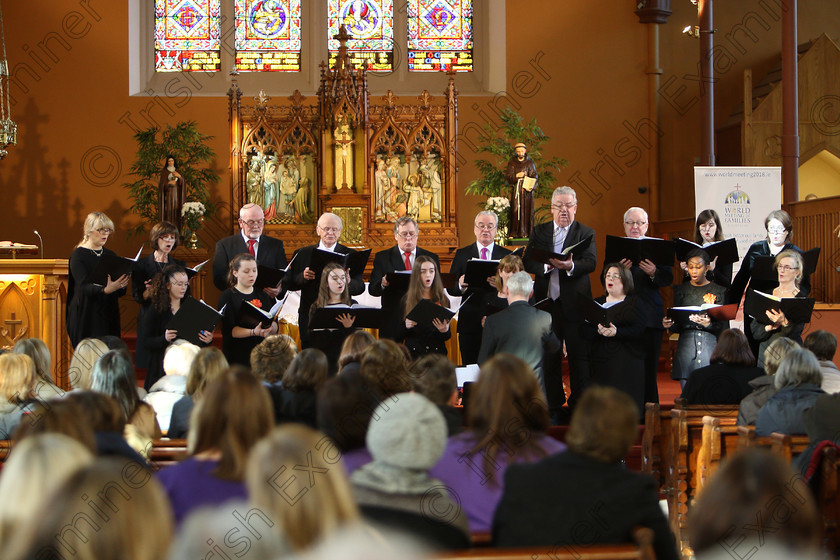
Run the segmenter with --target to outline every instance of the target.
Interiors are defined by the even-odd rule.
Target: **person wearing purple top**
[[[235,367],[208,385],[202,398],[197,404],[194,420],[190,427],[195,443],[191,457],[175,465],[163,469],[157,474],[171,502],[176,522],[179,526],[193,510],[201,506],[218,505],[234,498],[247,499],[247,494],[243,480],[248,454],[254,444],[269,433],[273,426],[273,414],[271,402],[266,389],[257,378],[244,368]]]
[[[468,430],[449,439],[442,457],[430,471],[429,475],[442,481],[467,516],[471,532],[488,532],[491,528],[494,512],[503,492],[504,473],[509,464],[535,461],[564,450],[566,446],[545,434],[549,426],[548,408],[537,379],[530,367],[521,359],[510,354],[500,353],[484,363],[471,395],[467,422]]]

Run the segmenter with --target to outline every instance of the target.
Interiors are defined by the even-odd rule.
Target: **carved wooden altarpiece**
[[[252,103],[244,103],[235,75],[229,93],[232,194],[234,220],[241,206],[254,201],[266,210],[266,233],[283,240],[288,252],[316,242],[315,223],[320,214],[330,210],[343,218],[344,228],[340,241],[349,246],[365,246],[377,250],[394,245],[393,224],[401,216],[411,215],[419,222],[421,231],[420,245],[439,254],[447,263],[458,244],[456,213],[457,92],[452,74],[442,97],[432,97],[427,90],[412,99],[399,99],[390,90],[379,99],[370,100],[364,68],[354,68],[347,57],[346,42],[348,37],[343,29],[337,36],[342,47],[332,69],[322,62],[320,86],[315,98],[307,99],[297,90],[280,106],[261,90]]]

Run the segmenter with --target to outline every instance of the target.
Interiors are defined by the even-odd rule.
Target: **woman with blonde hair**
[[[44,505],[45,500],[73,474],[80,468],[90,464],[95,456],[82,444],[66,435],[55,433],[45,433],[26,438],[16,443],[3,468],[3,474],[0,478],[0,496],[4,496],[0,503],[0,542],[8,543],[13,535],[29,526],[38,524],[40,520],[36,516],[37,511]]]
[[[169,438],[186,438],[190,423],[190,416],[195,404],[201,397],[207,385],[211,383],[225,373],[228,369],[229,365],[222,351],[215,347],[204,347],[198,352],[193,360],[187,377],[186,394],[173,405],[169,429],[167,434]]]
[[[189,456],[178,464],[162,469],[158,474],[172,505],[176,522],[180,525],[190,512],[201,506],[218,505],[231,499],[247,499],[243,480],[246,462],[251,448],[270,431],[273,425],[272,407],[267,390],[246,368],[234,367],[209,385],[193,411],[189,437]]]
[[[91,373],[95,363],[102,356],[109,351],[108,346],[102,340],[94,338],[86,338],[78,343],[75,348],[69,365],[68,374],[69,383],[72,389],[77,389],[88,390],[91,386]]]
[[[254,447],[247,464],[246,481],[251,503],[270,518],[274,522],[280,537],[286,539],[294,551],[301,552],[348,525],[358,523],[360,518],[359,511],[340,459],[340,452],[327,437],[311,428],[296,424],[286,424],[275,429]],[[305,478],[299,478],[282,494],[278,492],[276,474],[282,471],[292,474],[299,465],[305,465],[318,473],[317,484],[309,484]],[[283,498],[289,495],[301,496],[295,502]]]
[[[31,410],[32,405],[36,403],[35,384],[36,374],[34,362],[27,354],[7,353],[0,355],[0,439],[9,439],[21,421],[23,414]]]
[[[107,335],[120,336],[120,319],[119,298],[125,294],[129,278],[128,273],[117,278],[106,277],[105,285],[94,283],[89,276],[97,266],[103,254],[117,256],[114,252],[104,247],[114,229],[114,224],[108,216],[100,212],[91,212],[86,218],[84,224],[84,236],[71,254],[69,260],[69,280],[67,298],[66,325],[68,334],[74,347],[84,338]]]
[[[64,558],[67,550],[71,550],[74,560],[159,560],[167,556],[173,533],[172,515],[160,485],[150,473],[136,469],[129,472],[125,460],[98,459],[88,466],[81,468],[54,492],[37,515],[37,521],[19,534],[8,547],[4,546],[4,558],[19,560],[34,558]],[[66,530],[72,521],[73,530]]]
[[[456,488],[461,499],[461,506],[468,518],[471,532],[490,531],[494,511],[502,495],[505,469],[512,463],[531,462],[564,450],[565,446],[547,435],[549,420],[547,405],[538,381],[531,369],[522,359],[502,352],[485,362],[471,393],[467,417],[467,430],[450,438],[443,456],[431,470],[430,475],[442,481],[447,487]]]
[[[49,350],[46,345],[41,339],[35,338],[19,339],[14,346],[12,352],[19,354],[25,354],[32,358],[36,370],[35,393],[38,398],[43,400],[64,395],[64,391],[59,388],[54,382],[51,369],[51,356]]]

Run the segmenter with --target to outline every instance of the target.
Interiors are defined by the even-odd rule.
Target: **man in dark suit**
[[[282,241],[262,234],[265,223],[263,208],[253,203],[249,203],[240,208],[238,221],[241,233],[221,239],[217,242],[213,262],[213,283],[221,292],[228,288],[227,280],[228,266],[235,256],[244,253],[250,253],[254,255],[258,264],[278,269],[284,269],[287,265],[287,259]],[[280,296],[281,288],[266,288],[265,292],[276,298]],[[249,250],[249,245],[253,250]]]
[[[318,294],[320,279],[310,267],[313,252],[317,249],[344,254],[349,254],[356,251],[338,243],[343,227],[342,219],[334,213],[323,213],[317,223],[316,231],[320,238],[320,243],[297,249],[290,271],[284,278],[284,288],[291,290],[300,290],[300,301],[298,322],[302,348],[309,348],[309,339],[308,326],[310,306],[316,301]],[[365,286],[362,276],[364,271],[360,270],[349,270],[351,279],[349,289],[351,295],[358,295],[364,292]]]
[[[477,213],[474,224],[476,242],[457,250],[454,256],[450,271],[455,280],[448,290],[452,295],[465,297],[472,296],[460,309],[458,317],[457,330],[462,364],[477,364],[482,335],[482,319],[486,314],[484,293],[488,290],[496,290],[493,277],[489,277],[486,286],[468,286],[463,279],[469,259],[498,260],[511,252],[494,243],[498,222],[498,216],[489,210]]]
[[[645,354],[645,377],[644,402],[659,402],[657,379],[658,365],[662,345],[664,306],[659,289],[672,285],[673,279],[673,266],[658,266],[648,260],[643,260],[635,265],[628,259],[622,259],[619,264],[631,271],[634,283],[634,295],[637,301],[637,308],[639,320],[644,326],[643,350]],[[631,207],[624,214],[625,237],[636,238],[644,238],[648,230],[648,214],[643,208]]]
[[[579,311],[579,301],[583,298],[592,299],[589,275],[596,268],[596,247],[593,229],[575,221],[577,205],[576,192],[571,187],[563,186],[553,192],[551,202],[552,221],[535,226],[525,253],[526,269],[535,275],[535,299],[539,301],[548,297],[554,300],[550,309],[553,329],[558,339],[565,344],[568,358],[571,390],[569,401],[570,408],[574,406],[589,383],[589,363],[586,345],[580,335],[582,320]],[[561,369],[562,351],[547,354],[544,369],[545,388],[550,412],[555,417],[560,411],[565,399]],[[573,252],[568,260],[552,259],[548,265],[529,259],[529,254],[533,247],[558,253],[588,238],[593,237],[585,248]]]
[[[634,526],[652,528],[654,535],[653,546],[656,559],[677,560],[678,556],[674,537],[658,502],[658,486],[651,476],[627,470],[621,463],[637,436],[639,411],[627,393],[611,387],[592,387],[585,392],[574,411],[566,440],[568,450],[533,463],[510,464],[504,476],[503,494],[495,512],[492,531],[493,545],[501,547],[527,547],[548,546],[576,554],[590,545],[631,543]]]
[[[439,260],[436,254],[418,247],[419,229],[417,223],[413,218],[405,216],[400,218],[395,222],[394,229],[395,239],[398,244],[393,247],[376,253],[368,289],[372,296],[381,297],[382,314],[383,318],[379,331],[379,338],[394,339],[397,326],[402,319],[400,302],[406,292],[389,285],[386,275],[392,274],[397,271],[411,271],[417,256],[427,256],[433,259],[438,270],[440,270]]]
[[[502,352],[513,354],[528,363],[542,384],[542,363],[544,349],[552,339],[551,314],[532,307],[528,302],[533,289],[533,282],[527,272],[516,272],[508,278],[505,287],[508,304],[507,308],[486,318],[478,360],[479,366],[496,354]]]

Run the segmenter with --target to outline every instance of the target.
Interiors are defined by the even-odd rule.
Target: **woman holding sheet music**
[[[346,270],[339,263],[330,263],[325,266],[321,276],[318,297],[309,310],[309,325],[313,325],[313,318],[318,309],[330,306],[348,306],[358,303],[350,297],[349,288],[349,278]],[[336,375],[339,355],[344,341],[350,334],[358,329],[354,328],[355,317],[347,313],[338,315],[335,328],[329,329],[309,329],[310,346],[324,352],[328,361],[328,372],[330,376]]]
[[[484,314],[482,317],[482,328],[484,325],[484,321],[488,315],[508,307],[508,303],[505,291],[506,280],[513,274],[525,270],[524,264],[522,260],[518,255],[510,254],[503,257],[497,266],[497,272],[495,278],[496,291],[484,291],[482,295],[484,296]]]
[[[146,323],[147,317],[151,312],[153,298],[150,289],[152,279],[168,265],[176,265],[185,266],[184,261],[173,258],[171,252],[178,244],[178,231],[175,225],[168,222],[161,222],[152,227],[150,234],[151,245],[153,249],[152,253],[136,261],[131,277],[132,283],[132,297],[140,306],[137,322],[137,340],[135,360],[136,367],[143,368],[149,367],[149,359],[145,343],[142,337],[147,328]]]
[[[789,321],[781,310],[768,310],[765,317],[771,322],[767,325],[765,320],[753,320],[750,326],[753,339],[760,342],[759,351],[757,357],[759,367],[763,367],[763,356],[768,346],[777,339],[782,337],[789,338],[802,345],[801,335],[804,328],[804,323],[796,323]],[[781,251],[776,257],[775,262],[778,275],[778,286],[772,291],[772,295],[779,298],[785,298],[802,297],[799,286],[803,273],[804,263],[802,257],[798,252],[791,250]]]
[[[435,318],[431,324],[419,324],[406,317],[422,299],[426,299],[438,305],[449,307],[450,303],[443,287],[435,261],[430,257],[418,255],[413,266],[407,292],[403,299],[403,312],[404,322],[399,325],[396,334],[397,341],[404,343],[409,350],[413,359],[432,353],[447,355],[445,342],[451,338],[450,321],[445,321]]]
[[[154,383],[164,375],[163,366],[163,359],[167,348],[178,336],[178,332],[167,328],[171,319],[180,309],[182,300],[189,295],[189,280],[185,268],[179,265],[168,265],[158,274],[154,277],[148,289],[151,306],[143,325],[142,339],[138,334],[138,344],[141,339],[148,354],[148,362],[144,385],[145,389],[149,391]],[[200,331],[199,338],[206,346],[212,342],[212,332]]]
[[[699,213],[696,220],[694,234],[694,242],[703,247],[725,240],[719,216],[714,209],[706,209]],[[706,275],[709,281],[726,288],[732,284],[732,262],[718,263],[716,258],[709,263],[709,269]],[[684,273],[684,282],[689,282],[689,273],[686,262],[679,262],[680,266]],[[722,299],[719,303],[723,303]]]
[[[267,313],[277,301],[263,291],[254,290],[254,286],[257,276],[257,264],[254,257],[246,252],[235,257],[229,265],[228,282],[231,287],[220,295],[219,309],[225,308],[222,324],[223,352],[231,365],[238,364],[250,367],[250,351],[267,336],[278,333],[278,325],[273,320],[267,328],[258,323],[255,327],[244,326],[240,317],[242,307],[250,304]]]
[[[595,299],[598,305],[606,309],[609,325],[584,323],[582,337],[590,342],[589,348],[590,380],[592,384],[614,387],[627,393],[643,413],[644,407],[645,364],[642,340],[645,328],[638,318],[635,299],[632,295],[634,288],[632,272],[617,262],[605,266],[602,280],[606,289],[606,294]]]
[[[69,261],[69,279],[66,316],[67,331],[74,348],[83,338],[94,338],[107,335],[120,336],[120,321],[119,298],[125,294],[129,278],[128,274],[115,278],[107,277],[106,285],[94,284],[88,278],[96,267],[101,256],[106,253],[115,256],[105,245],[109,237],[114,231],[114,224],[108,216],[100,212],[92,212],[86,216],[84,224],[84,236],[71,254]]]

